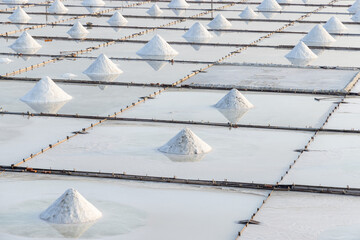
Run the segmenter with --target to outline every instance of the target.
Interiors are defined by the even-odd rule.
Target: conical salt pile
[[[208,25],[211,29],[226,29],[231,27],[232,25],[222,14],[218,14]]]
[[[152,5],[152,7],[147,10],[146,13],[150,15],[151,16],[158,16],[162,14],[163,12],[158,6],[156,3]]]
[[[187,40],[193,42],[201,41],[205,39],[209,39],[213,37],[211,34],[201,23],[197,22],[191,26],[190,29],[182,36]]]
[[[46,76],[41,79],[27,94],[20,99],[20,100],[25,102],[40,103],[46,103],[63,102],[72,99],[72,97],[65,92],[53,82],[50,78]]]
[[[101,80],[110,81],[114,80],[117,76],[124,72],[118,68],[116,64],[111,61],[105,54],[100,54],[97,58],[83,73],[93,80]]]
[[[63,3],[59,0],[55,0],[50,6],[48,9],[49,14],[50,13],[63,14],[68,12],[68,8],[65,7]]]
[[[138,55],[143,56],[174,56],[178,55],[178,52],[174,49],[159,35],[155,35],[147,44],[138,51],[137,52]]]
[[[158,149],[160,151],[164,153],[172,154],[185,155],[190,155],[203,154],[211,151],[212,148],[189,129],[187,128],[186,128],[182,130],[174,137],[164,145]]]
[[[348,11],[351,13],[357,13],[360,9],[360,0],[357,0],[349,9],[348,7]]]
[[[67,33],[73,38],[83,38],[90,32],[86,30],[80,22],[81,21],[77,21],[70,29]]]
[[[320,24],[318,24],[312,29],[308,32],[308,33],[302,40],[306,45],[311,46],[323,46],[328,45],[336,41]]]
[[[258,14],[254,12],[251,8],[247,6],[239,15],[242,19],[253,19],[257,17],[258,15]]]
[[[256,8],[260,11],[277,11],[282,9],[282,7],[275,1],[277,0],[263,0],[263,2]]]
[[[343,32],[348,29],[344,26],[344,25],[339,19],[334,16],[330,18],[323,27],[324,27],[327,32],[332,33],[339,33]]]
[[[19,53],[29,54],[33,53],[37,51],[41,48],[41,46],[37,41],[33,39],[31,35],[26,32],[23,32],[19,37],[10,47],[11,48],[15,51]]]
[[[11,22],[20,23],[27,23],[31,18],[21,7],[17,7],[16,9],[8,18]]]
[[[75,224],[91,222],[96,220],[102,217],[102,213],[93,205],[89,202],[76,190],[71,188],[66,191],[50,206],[45,211],[40,214],[40,218],[51,223],[60,224]]]
[[[121,13],[117,12],[115,12],[111,18],[107,21],[110,24],[108,25],[115,26],[122,26],[128,23],[128,21],[123,17]]]
[[[308,60],[317,58],[317,55],[312,52],[301,40],[285,57],[289,59],[293,59]]]
[[[353,15],[351,19],[355,22],[360,22],[360,10],[355,14]]]
[[[238,90],[234,89],[233,89],[227,93],[223,98],[218,101],[215,105],[216,108],[225,109],[231,109],[236,110],[245,109],[249,109],[254,107]]]
[[[185,1],[187,0],[172,0],[168,5],[169,8],[188,8],[190,5]]]
[[[88,7],[97,6],[104,6],[105,4],[106,3],[102,0],[83,0],[82,5],[85,6],[90,6]]]

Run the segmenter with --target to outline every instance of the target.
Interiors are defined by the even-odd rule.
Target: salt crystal
[[[55,0],[50,6],[48,9],[48,11],[49,13],[64,14],[68,12],[68,8],[65,7],[63,3],[59,0]]]
[[[187,128],[186,128],[182,130],[174,137],[164,145],[158,149],[160,151],[164,153],[170,154],[187,155],[191,155],[204,154],[210,152],[212,148],[189,129]]]
[[[263,2],[256,8],[260,11],[277,11],[282,9],[282,7],[275,1],[277,0],[263,0]]]
[[[239,15],[242,19],[253,19],[257,17],[259,15],[255,13],[251,8],[247,6]]]
[[[25,102],[40,103],[46,103],[61,102],[69,100],[73,98],[65,92],[52,81],[52,79],[47,76],[41,79],[27,94],[23,96],[20,100]]]
[[[143,56],[174,56],[178,55],[178,52],[171,47],[160,35],[155,35],[147,44],[138,51],[137,52],[138,55]]]
[[[344,26],[344,25],[339,19],[334,16],[330,18],[323,27],[324,27],[327,32],[332,33],[339,33],[343,32],[348,29]]]
[[[304,36],[302,40],[306,45],[311,46],[325,46],[330,44],[336,41],[324,28],[324,27],[319,24],[312,29],[311,29],[305,37]]]
[[[211,29],[226,29],[231,27],[232,25],[222,14],[218,14],[208,25]]]
[[[150,8],[145,12],[151,16],[158,16],[162,14],[163,12],[158,6],[156,3],[152,5],[151,8]]]
[[[43,212],[40,214],[40,218],[51,223],[60,224],[75,224],[91,222],[96,220],[102,217],[102,213],[93,205],[84,198],[77,190],[73,189],[68,189],[65,193],[60,196],[56,201]]]
[[[118,12],[115,12],[111,18],[107,21],[110,24],[108,25],[115,26],[122,26],[128,23],[128,21],[123,17],[121,13],[117,11]]]
[[[20,23],[27,23],[31,18],[21,7],[17,7],[16,9],[8,18],[11,22]]]
[[[197,42],[201,41],[205,39],[209,39],[213,37],[211,34],[201,23],[197,22],[190,27],[190,29],[182,36],[188,41],[193,42]]]
[[[77,21],[70,29],[67,33],[73,38],[84,38],[87,34],[88,36],[89,31],[83,27],[83,25],[79,22],[81,21]]]

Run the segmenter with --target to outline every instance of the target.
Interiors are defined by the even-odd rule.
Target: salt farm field
[[[359,98],[360,1],[328,0],[194,0],[129,1],[117,0],[3,0],[0,4],[0,168],[0,240],[85,239],[180,239],[218,240],[291,239],[338,240],[359,239],[359,158],[360,152]]]

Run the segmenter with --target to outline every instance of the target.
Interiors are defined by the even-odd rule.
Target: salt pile
[[[323,46],[328,45],[336,41],[320,24],[319,24],[309,31],[309,32],[302,40],[306,45],[311,46]]]
[[[41,47],[41,45],[34,40],[31,35],[26,32],[23,32],[19,37],[10,47],[11,48],[15,51],[19,53],[30,54],[32,54],[38,51]]]
[[[185,1],[187,0],[172,0],[168,5],[169,8],[188,8],[190,5]]]
[[[232,25],[222,14],[218,14],[208,25],[211,29],[226,29],[231,27]]]
[[[70,30],[66,32],[73,38],[83,38],[90,32],[86,30],[80,22],[81,21],[77,21],[70,29]]]
[[[257,17],[259,15],[255,13],[251,8],[247,6],[239,15],[242,19],[253,19]]]
[[[164,153],[170,154],[187,155],[191,155],[204,154],[211,151],[212,148],[206,143],[192,132],[190,129],[186,128],[182,130],[174,137],[164,145],[158,149],[160,151]]]
[[[357,12],[357,13],[353,15],[353,17],[351,19],[356,22],[360,22],[360,10],[358,11]]]
[[[105,4],[106,3],[102,0],[84,0],[82,3],[83,6],[90,6],[88,7],[97,6],[104,6]]]
[[[8,64],[14,61],[10,60],[12,59],[7,58],[0,58],[0,64]]]
[[[357,13],[360,9],[360,0],[357,0],[349,9],[348,7],[348,11],[351,13]]]
[[[187,41],[192,42],[202,42],[203,40],[207,40],[213,37],[211,34],[201,23],[197,22],[190,27],[190,28],[183,36]]]
[[[216,108],[225,109],[231,109],[235,110],[242,109],[249,109],[254,107],[238,90],[234,89],[233,89],[226,94],[223,98],[218,101],[215,105]]]
[[[122,26],[128,23],[128,21],[123,17],[121,13],[117,11],[118,12],[115,12],[111,18],[106,22],[108,22],[110,26]]]
[[[27,23],[31,18],[21,7],[17,7],[16,9],[8,18],[11,22],[20,23]]]
[[[339,19],[334,16],[330,18],[323,27],[324,27],[327,32],[332,33],[340,33],[348,29],[344,26],[344,25]]]
[[[301,41],[286,55],[285,56],[292,64],[297,65],[306,65],[312,60],[316,59],[318,56],[313,52]]]
[[[68,8],[65,7],[63,3],[59,0],[55,0],[50,6],[48,9],[48,11],[49,13],[64,14],[68,12]]]
[[[75,224],[91,222],[96,220],[102,217],[102,213],[93,205],[84,198],[77,190],[73,189],[68,189],[65,193],[60,196],[52,205],[40,214],[40,218],[46,221],[57,224]]]
[[[151,8],[150,8],[145,12],[151,16],[158,16],[162,14],[163,12],[158,6],[156,3],[152,5]]]
[[[155,35],[146,45],[136,52],[138,55],[143,56],[173,56],[171,57],[178,55],[178,52],[171,47],[160,35]]]
[[[98,57],[83,73],[87,75],[90,79],[98,81],[111,81],[117,78],[117,76],[124,72],[118,68],[116,64],[111,61],[106,55],[102,54],[98,56]]]
[[[263,2],[256,8],[260,11],[277,11],[282,9],[280,5],[275,1],[277,0],[263,0]]]
[[[62,102],[72,99],[72,97],[65,92],[59,87],[47,76],[41,79],[27,94],[20,99],[22,101],[26,102],[41,103]]]

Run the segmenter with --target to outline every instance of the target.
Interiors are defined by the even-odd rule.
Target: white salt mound
[[[234,89],[232,89],[221,99],[215,104],[215,105],[216,108],[225,109],[242,110],[240,109],[249,109],[254,107],[254,105],[249,102],[238,90]]]
[[[40,214],[40,218],[46,221],[57,224],[75,224],[91,222],[96,220],[102,217],[102,213],[93,205],[84,198],[77,190],[73,189],[68,189],[50,206],[45,211]]]
[[[192,132],[190,129],[186,128],[182,130],[174,137],[171,140],[161,147],[158,150],[164,153],[172,154],[185,155],[190,155],[203,154],[211,151],[212,148],[206,143]]]
[[[190,29],[182,36],[186,39],[190,41],[200,41],[204,39],[209,39],[213,37],[212,35],[201,23],[197,22],[190,27]]]
[[[50,6],[48,9],[48,12],[51,13],[63,14],[68,12],[68,8],[65,7],[63,3],[59,0],[55,0]]]
[[[138,51],[137,52],[138,55],[143,56],[174,56],[178,55],[178,52],[171,47],[160,35],[155,35],[147,44]]]
[[[111,61],[105,54],[100,54],[97,58],[83,73],[89,76],[90,77],[99,77],[109,75],[118,75],[124,72],[118,68],[116,64]]]
[[[251,8],[247,6],[239,15],[242,19],[253,19],[257,17],[259,15],[255,13]]]
[[[168,5],[169,8],[188,8],[190,5],[185,1],[187,0],[172,0]]]
[[[360,22],[360,10],[358,11],[357,12],[357,13],[353,15],[351,19],[356,22]]]
[[[26,32],[23,32],[19,37],[10,47],[11,48],[15,51],[18,52],[27,53],[32,52],[41,48],[41,46],[37,41],[33,39],[31,35]]]
[[[97,6],[104,6],[105,4],[106,3],[102,0],[84,0],[82,3],[83,6],[90,6],[88,7]]]
[[[232,26],[232,25],[222,14],[218,14],[208,25],[211,29],[226,29]]]
[[[280,10],[283,8],[275,1],[277,0],[263,0],[263,2],[256,8],[260,11],[275,11]]]
[[[0,58],[0,64],[8,64],[12,62],[14,61],[8,58]]]
[[[319,24],[314,27],[314,28],[310,30],[306,36],[302,39],[303,42],[309,46],[319,45],[320,46],[327,45],[332,43],[336,41],[324,28],[324,27]]]
[[[121,13],[117,11],[118,12],[115,12],[111,18],[107,21],[111,26],[122,26],[129,22],[123,17]]]
[[[73,98],[65,92],[53,82],[50,78],[46,76],[41,79],[27,94],[20,99],[20,100],[25,102],[40,103],[50,103],[67,101]]]
[[[344,26],[344,25],[339,19],[334,16],[333,16],[325,23],[323,27],[324,27],[327,32],[332,33],[340,33],[348,29]]]
[[[151,16],[158,16],[162,14],[163,12],[158,6],[156,3],[152,5],[151,8],[150,8],[145,12]]]
[[[83,25],[79,22],[81,21],[77,21],[70,29],[67,33],[72,37],[75,38],[82,38],[86,36],[89,32],[84,26],[83,28]]]
[[[16,9],[8,18],[11,22],[24,23],[28,22],[31,18],[21,7],[17,7]]]
[[[348,11],[351,13],[357,13],[360,9],[360,0],[357,0],[357,2],[356,0],[352,6],[348,8]]]
[[[312,50],[308,48],[308,46],[301,41],[286,55],[286,58],[291,59],[299,59],[304,60],[313,59],[317,58],[317,55],[311,51]]]

